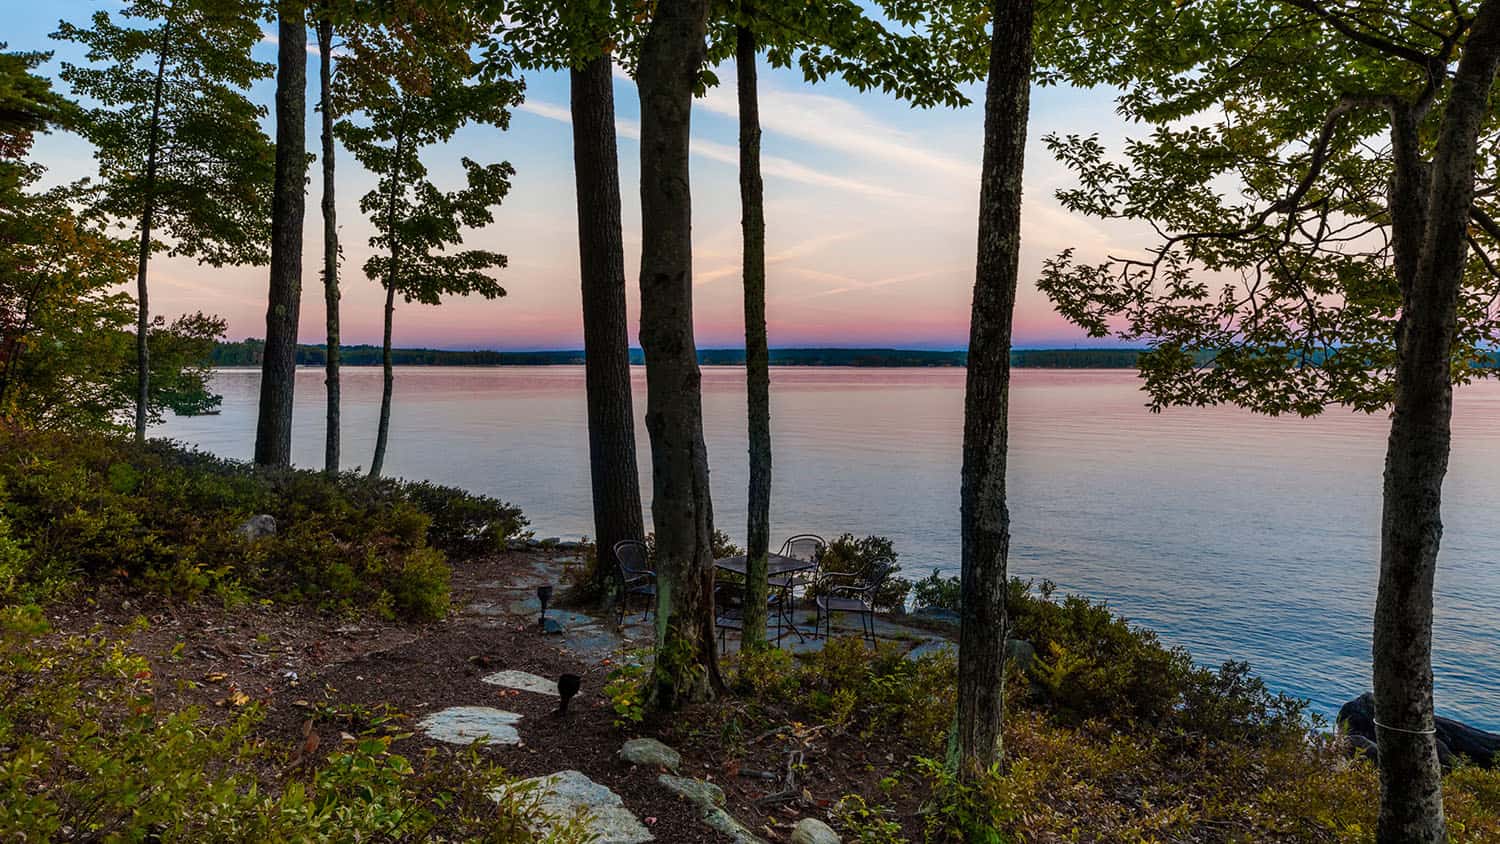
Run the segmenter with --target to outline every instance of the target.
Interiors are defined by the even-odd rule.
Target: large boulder
[[[1448,718],[1436,717],[1435,721],[1438,755],[1444,767],[1452,765],[1455,756],[1463,757],[1465,761],[1486,769],[1496,767],[1496,755],[1500,753],[1500,735],[1487,732]],[[1345,704],[1339,711],[1337,722],[1341,729],[1351,736],[1357,736],[1372,743],[1377,741],[1374,714],[1374,696],[1367,692]]]
[[[706,781],[663,774],[658,777],[658,782],[664,789],[695,806],[704,824],[736,844],[767,844],[767,842],[737,820],[725,809],[726,797],[722,789],[715,784]]]

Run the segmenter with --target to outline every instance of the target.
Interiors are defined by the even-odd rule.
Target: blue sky
[[[879,93],[859,93],[840,83],[807,85],[798,73],[761,67],[761,100],[768,237],[768,321],[772,346],[838,345],[957,349],[965,345],[974,256],[982,116],[980,108],[916,110]],[[485,163],[508,159],[518,172],[494,225],[469,237],[468,245],[500,250],[511,259],[499,275],[509,294],[503,299],[450,301],[441,306],[400,305],[394,322],[397,345],[460,348],[579,348],[581,337],[567,76],[553,72],[526,76],[527,98],[506,131],[472,126],[424,157],[439,184],[456,177],[460,155]],[[1096,345],[1062,320],[1031,284],[1044,258],[1073,246],[1084,260],[1139,250],[1144,233],[1070,216],[1051,196],[1070,181],[1038,141],[1049,132],[1097,132],[1116,145],[1125,127],[1113,113],[1112,92],[1048,88],[1035,90],[1029,136],[1021,290],[1016,319],[1018,346]],[[732,64],[718,70],[726,84],[698,102],[693,119],[695,318],[701,348],[742,344],[735,97]],[[201,309],[227,318],[230,339],[264,335],[265,267],[215,269],[161,256],[151,266],[153,308],[166,315]],[[344,153],[338,163],[339,216],[345,253],[342,313],[345,343],[380,342],[381,290],[360,273],[370,231],[356,204],[374,181]],[[12,50],[57,50],[44,72],[55,73],[60,60],[79,60],[75,47],[49,39],[60,18],[82,23],[93,11],[119,9],[116,0],[21,3],[11,0],[6,35]],[[634,84],[619,74],[615,83],[631,314],[637,306],[634,278],[639,262],[638,144],[639,106]],[[318,274],[321,229],[316,181],[309,191],[301,339],[320,342],[324,308]],[[38,139],[35,155],[59,181],[93,174],[92,150],[81,138],[58,132]],[[273,89],[268,79],[251,92],[252,99],[269,106]],[[316,57],[309,57],[309,101],[317,97]],[[268,40],[256,47],[257,58],[274,62],[275,46]],[[316,118],[309,112],[309,150],[317,151]],[[975,85],[968,93],[977,104],[983,92]]]

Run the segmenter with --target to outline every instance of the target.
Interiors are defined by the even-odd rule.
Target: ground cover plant
[[[334,610],[369,608],[383,615],[428,621],[446,614],[450,555],[460,557],[499,549],[526,529],[521,511],[500,501],[434,485],[294,470],[263,470],[160,442],[138,445],[118,437],[0,429],[0,601],[43,601],[83,579],[116,580],[160,594],[190,598],[207,593],[232,601],[253,598],[310,602]],[[276,533],[259,537],[241,528],[256,515],[273,516]]]

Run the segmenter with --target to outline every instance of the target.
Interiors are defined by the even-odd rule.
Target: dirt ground
[[[226,609],[205,601],[181,605],[109,588],[52,608],[49,614],[58,633],[100,632],[130,641],[132,649],[151,660],[159,706],[170,711],[194,704],[217,718],[255,700],[265,708],[261,736],[292,751],[304,744],[303,727],[316,708],[334,705],[359,713],[390,705],[410,725],[426,714],[448,706],[491,706],[520,714],[521,746],[486,746],[482,752],[517,777],[574,769],[615,790],[661,842],[711,842],[729,840],[702,825],[694,808],[660,788],[657,771],[633,767],[616,756],[626,738],[654,735],[683,753],[682,775],[710,780],[725,789],[733,816],[771,841],[784,840],[797,819],[810,816],[826,820],[828,808],[845,792],[863,793],[906,809],[902,795],[879,792],[877,781],[906,751],[886,744],[870,748],[851,736],[829,737],[803,727],[740,738],[734,759],[719,736],[726,704],[707,704],[717,709],[684,712],[670,722],[618,727],[602,688],[621,653],[650,643],[646,627],[636,623],[623,628],[579,614],[553,611],[570,631],[563,636],[543,635],[537,626],[535,585],[557,579],[564,560],[542,552],[512,552],[454,565],[454,611],[442,622],[421,625],[334,616],[308,608],[263,605]],[[496,687],[481,678],[507,668],[554,678],[565,672],[583,676],[582,688],[566,717],[555,716],[557,698]],[[319,717],[314,723],[321,749],[337,748],[341,733],[362,726]],[[415,759],[430,740],[418,733],[397,743],[396,749]],[[797,786],[789,794],[782,779],[789,764],[800,762]]]

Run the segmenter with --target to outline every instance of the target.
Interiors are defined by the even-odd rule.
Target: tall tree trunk
[[[760,157],[761,131],[759,117],[755,34],[742,26],[736,31],[736,65],[739,123],[740,187],[742,211],[742,277],[744,307],[749,465],[747,537],[747,567],[742,648],[755,648],[765,645],[768,587],[769,516],[772,462],[769,397],[769,358],[765,311],[766,268],[765,257],[764,192]]]
[[[1374,685],[1382,791],[1377,837],[1381,843],[1445,841],[1441,772],[1435,743],[1431,651],[1433,585],[1441,534],[1441,492],[1450,452],[1452,399],[1450,360],[1456,333],[1456,309],[1467,256],[1467,228],[1473,196],[1477,140],[1500,58],[1500,0],[1486,0],[1476,15],[1454,78],[1428,177],[1424,224],[1419,240],[1403,232],[1406,243],[1420,242],[1420,252],[1406,288],[1397,339],[1396,387],[1384,478],[1380,571],[1373,635]]]
[[[150,322],[147,275],[155,213],[155,195],[157,183],[165,75],[168,47],[168,28],[164,24],[158,49],[158,64],[155,76],[144,188],[145,198],[142,214],[137,266],[137,395],[134,425],[134,435],[136,443],[142,443],[145,439],[149,410],[150,384],[149,326]]]
[[[574,150],[592,495],[598,560],[590,586],[594,598],[606,595],[612,582],[614,544],[622,540],[642,540],[644,533],[633,416],[620,195],[611,58],[602,54],[583,68],[571,70],[571,108]]]
[[[395,281],[391,278],[386,285],[387,292],[384,310],[384,327],[382,353],[383,381],[382,397],[377,427],[377,434],[374,453],[369,471],[369,477],[377,477],[381,474],[387,447],[394,379],[393,372],[392,337],[393,315],[395,299]]]
[[[960,777],[972,778],[1001,759],[1009,517],[1006,498],[1010,353],[1021,234],[1022,183],[1032,65],[1032,0],[992,0],[993,33],[986,97],[976,280],[973,293],[966,390],[961,499],[962,562],[960,647],[958,673],[957,741]]]
[[[294,0],[281,0],[278,9],[278,64],[275,100],[276,122],[276,150],[273,195],[269,295],[256,442],[254,454],[257,466],[290,466],[291,442],[297,339],[300,308],[303,231],[305,208],[306,152],[305,128],[307,40],[303,6]]]
[[[332,50],[333,27],[331,21],[323,20],[318,23],[317,35],[319,44],[320,72],[322,171],[323,178],[321,207],[324,226],[323,282],[325,298],[327,343],[325,384],[326,396],[325,471],[333,475],[339,471],[340,457],[340,295],[338,275],[339,263],[339,244],[336,217],[335,190],[335,145],[333,130],[335,120],[331,93],[332,77]]]
[[[645,355],[648,382],[646,423],[651,442],[654,496],[652,510],[657,540],[658,610],[656,621],[656,658],[648,691],[649,705],[665,711],[688,701],[708,698],[721,686],[715,649],[713,611],[712,519],[707,457],[702,428],[701,378],[693,335],[689,150],[691,101],[705,55],[707,0],[661,0],[641,47],[638,76],[642,120],[641,151],[642,248],[640,341]]]

